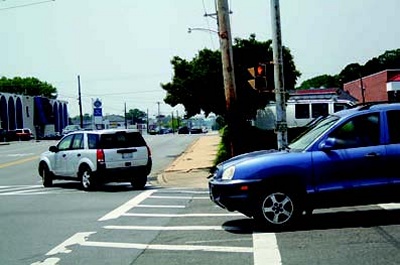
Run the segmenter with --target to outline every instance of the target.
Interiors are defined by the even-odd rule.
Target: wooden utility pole
[[[80,80],[80,76],[78,74],[78,102],[79,106],[80,120],[80,127],[83,128],[83,118],[82,107],[81,90]]]
[[[218,28],[222,61],[225,96],[226,100],[227,119],[228,127],[232,128],[234,123],[235,115],[234,106],[236,99],[236,90],[234,72],[233,57],[232,42],[230,25],[228,0],[218,0],[217,7],[218,24]],[[231,139],[231,155],[234,156],[234,145]]]
[[[126,101],[124,104],[124,117],[125,129],[129,128],[128,127],[127,120],[127,116]]]
[[[277,142],[278,149],[284,149],[288,144],[287,130],[286,111],[286,104],[283,71],[282,43],[281,36],[280,9],[279,11],[279,0],[271,0],[271,8],[272,30],[273,57],[274,67],[275,101],[276,99],[276,120]]]
[[[227,111],[231,110],[232,104],[236,99],[236,91],[234,73],[232,43],[230,25],[229,13],[228,0],[218,0],[218,24],[220,40],[220,45],[222,60],[223,73],[226,103]]]

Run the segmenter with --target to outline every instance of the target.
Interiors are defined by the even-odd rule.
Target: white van
[[[300,127],[307,124],[317,117],[324,116],[345,109],[352,107],[355,103],[354,101],[343,99],[339,99],[304,99],[288,100],[286,104],[286,119],[288,128]],[[259,110],[253,124],[259,128],[269,130],[275,129],[276,119],[276,103],[270,103],[263,110]]]

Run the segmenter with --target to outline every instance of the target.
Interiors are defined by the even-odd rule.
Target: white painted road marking
[[[150,198],[165,199],[189,199],[187,200],[194,199],[211,199],[207,196],[196,197],[186,196],[169,196],[157,195],[153,195],[155,196],[150,196]]]
[[[154,214],[148,213],[150,214],[142,213],[123,213],[125,214],[120,214],[124,216],[137,217],[157,217],[155,218],[164,217],[178,217],[176,218],[185,217],[219,217],[238,216],[243,216],[243,214],[237,213],[225,213],[221,214],[215,213],[201,213],[181,214]]]
[[[223,226],[225,227],[219,226],[171,226],[167,227],[161,226],[126,226],[111,225],[107,226],[102,227],[106,229],[123,230],[145,230],[166,231],[184,231],[189,230],[193,231],[208,230],[221,230],[236,231],[240,231],[241,229],[242,228],[231,226]]]
[[[197,251],[216,252],[239,253],[249,253],[253,255],[254,259],[254,265],[281,265],[281,259],[276,240],[275,234],[271,233],[253,234],[253,247],[216,246],[204,245],[168,245],[154,244],[111,242],[88,241],[89,236],[98,232],[81,232],[74,235],[45,254],[51,256],[68,253],[72,251],[69,247],[75,245],[90,247],[97,247],[127,249],[137,249],[144,250],[148,249],[170,251]],[[169,205],[140,205],[140,203],[149,198],[164,198],[164,196],[150,196],[158,190],[149,190],[141,193],[132,199],[100,218],[98,221],[103,221],[116,219],[122,216],[141,217],[154,217],[158,218],[163,217],[213,217],[244,216],[239,213],[199,213],[177,214],[158,214],[128,213],[133,207],[172,207]],[[196,231],[215,230],[227,230],[229,231],[240,230],[240,227],[218,226],[172,226],[168,227],[158,226],[129,226],[109,225],[103,227],[104,229],[125,230],[138,230],[175,231],[192,230]],[[55,265],[60,260],[56,257],[52,257],[40,262],[33,263],[32,265]],[[193,199],[193,197],[183,197],[187,199]],[[177,197],[169,196],[171,199]],[[181,205],[171,205],[175,207]]]
[[[136,207],[143,208],[187,208],[183,205],[151,205],[139,204],[141,205],[137,205]]]
[[[67,248],[72,245],[81,244],[86,241],[86,238],[93,234],[97,233],[95,232],[80,232],[82,233],[77,233],[54,248],[47,253],[45,254],[48,256],[54,255],[62,253],[69,253],[72,251],[71,250]]]
[[[0,196],[19,195],[37,195],[54,193],[56,191],[54,190],[46,189],[41,185],[15,185],[11,186],[0,186]]]
[[[380,207],[386,210],[393,210],[400,209],[400,203],[388,203],[386,204],[378,204]]]
[[[282,265],[279,249],[277,243],[276,237],[274,233],[253,233],[254,265],[266,265],[264,264],[273,265]]]
[[[221,252],[244,253],[253,253],[253,248],[249,247],[240,247],[218,246],[209,246],[187,245],[165,245],[153,244],[155,245],[148,244],[126,243],[104,242],[97,242],[85,241],[79,245],[86,246],[97,247],[116,248],[125,249],[158,250],[184,251],[196,251],[217,252]]]
[[[149,190],[141,193],[135,197],[119,207],[115,209],[109,213],[99,219],[98,221],[108,221],[106,220],[116,219],[123,215],[132,208],[138,205],[152,194],[158,190]]]

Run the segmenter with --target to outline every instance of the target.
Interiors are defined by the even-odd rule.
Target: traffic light
[[[261,63],[256,67],[256,77],[264,77],[265,79],[266,75],[266,65]]]
[[[249,80],[248,81],[252,88],[260,92],[266,91],[267,89],[266,67],[266,64],[263,63],[259,63],[257,66],[249,68],[248,69],[249,72],[253,78]]]

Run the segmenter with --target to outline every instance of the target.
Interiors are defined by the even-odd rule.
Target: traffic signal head
[[[259,65],[255,67],[256,78],[257,77],[266,77],[266,65],[261,63]]]
[[[252,77],[248,82],[252,88],[260,92],[268,92],[268,86],[266,68],[267,64],[263,63],[259,63],[258,65],[250,68],[248,68],[248,71]]]

